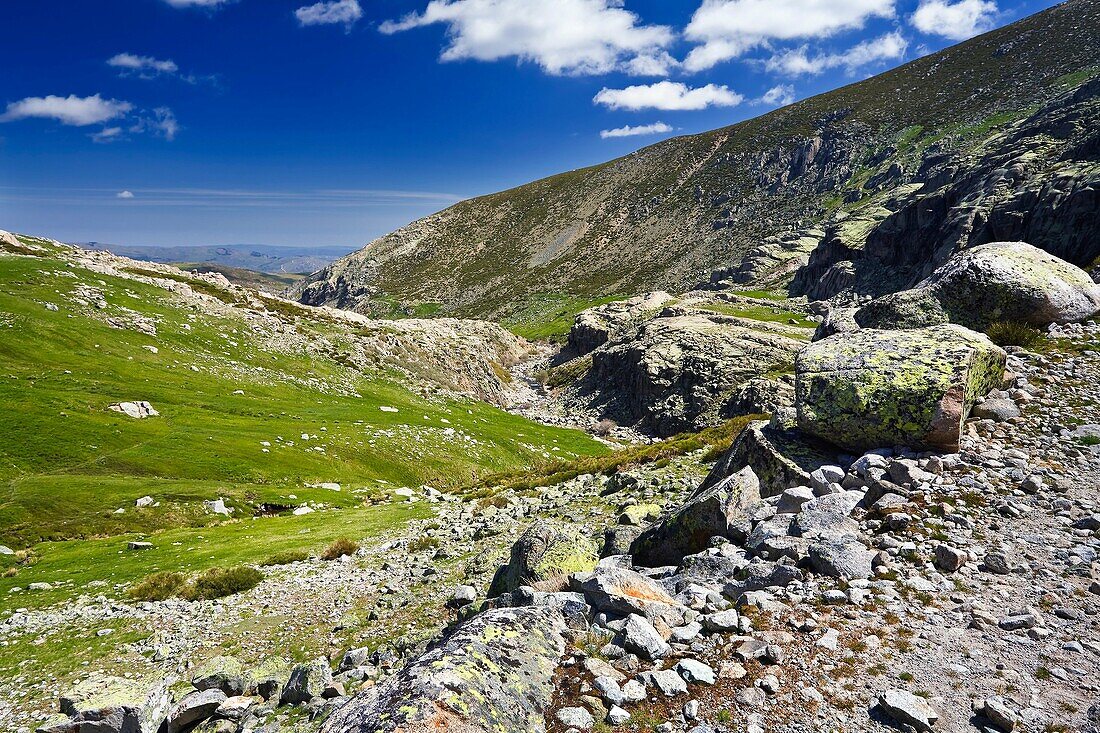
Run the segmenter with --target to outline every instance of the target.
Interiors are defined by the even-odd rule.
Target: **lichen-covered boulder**
[[[387,681],[359,695],[335,711],[321,727],[321,733],[414,733],[445,730],[457,733],[545,732],[545,715],[553,697],[553,677],[565,648],[565,624],[560,614],[544,607],[490,609],[463,625],[439,645],[425,653]]]
[[[747,467],[696,493],[670,515],[646,529],[630,547],[635,563],[652,567],[679,564],[683,557],[703,550],[708,546],[712,537],[730,537],[732,530],[743,516],[746,508],[760,501],[760,482],[751,468]]]
[[[810,473],[819,466],[835,462],[836,450],[818,439],[795,430],[787,430],[771,427],[768,421],[751,422],[734,441],[729,450],[719,459],[702,485],[702,489],[708,489],[727,477],[749,466],[760,480],[760,496],[767,498],[781,494],[789,488],[810,484]]]
[[[92,731],[99,733],[156,733],[165,721],[171,704],[170,686],[174,680],[167,679],[151,686],[133,680],[110,676],[94,676],[60,697],[60,709],[66,719],[57,718],[41,729],[49,733],[62,733]]]
[[[328,685],[332,683],[333,679],[332,673],[327,661],[323,658],[319,658],[310,662],[296,665],[291,672],[289,678],[282,691],[279,703],[292,705],[306,703],[315,698],[320,697]]]
[[[921,449],[957,450],[963,422],[974,404],[1002,382],[1007,354],[983,335],[957,325],[948,324],[929,328],[897,331],[869,330],[837,335],[807,346],[796,358],[796,406],[801,430],[853,452],[900,445]]]
[[[1100,288],[1085,270],[1024,242],[996,242],[975,247],[959,253],[912,289],[885,296],[863,307],[855,315],[856,323],[865,328],[914,328],[950,322],[982,330],[999,321],[1019,322],[1039,326],[1083,320],[1100,312]]]
[[[548,522],[541,522],[528,528],[512,546],[509,562],[498,570],[491,583],[488,595],[494,597],[514,590],[523,585],[558,577],[563,579],[572,573],[591,571],[599,561],[599,548],[594,540],[584,528]]]
[[[228,656],[217,656],[198,666],[192,677],[192,683],[197,690],[220,689],[229,697],[243,695],[249,685],[242,664],[235,658]]]

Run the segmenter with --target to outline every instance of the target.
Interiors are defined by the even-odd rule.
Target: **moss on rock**
[[[797,358],[796,392],[799,426],[803,431],[854,452],[900,444],[921,449],[957,450],[962,424],[974,404],[1002,381],[1006,354],[982,334],[951,324],[903,331],[866,330],[834,336],[807,347]]]

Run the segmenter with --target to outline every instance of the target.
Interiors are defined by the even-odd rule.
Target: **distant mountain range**
[[[115,254],[138,260],[165,263],[181,263],[211,265],[243,269],[272,274],[309,274],[321,269],[355,248],[351,247],[318,246],[314,247],[303,246],[299,247],[249,244],[236,244],[216,246],[188,246],[166,247],[114,245],[96,242],[76,243],[83,248],[94,250],[108,250]]]

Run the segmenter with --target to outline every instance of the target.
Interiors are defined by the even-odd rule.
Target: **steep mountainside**
[[[1071,0],[1062,5],[876,77],[727,128],[669,140],[605,164],[556,176],[507,191],[463,202],[381,238],[312,276],[296,293],[304,303],[333,305],[368,312],[399,303],[407,307],[439,303],[444,310],[512,319],[575,302],[658,287],[678,292],[709,277],[712,268],[738,265],[747,253],[754,263],[736,277],[741,282],[791,276],[827,233],[819,227],[840,212],[880,213],[857,219],[860,238],[893,212],[883,208],[917,178],[935,169],[941,187],[965,171],[945,167],[955,154],[971,149],[1090,79],[1100,62],[1100,0]],[[1095,138],[1092,142],[1060,149],[1034,147],[1032,156],[1096,160]],[[815,258],[815,273],[823,272],[843,258],[834,255]],[[1062,118],[1089,132],[1087,121]],[[1013,176],[1004,176],[996,185],[1013,185]],[[1083,189],[1096,179],[1086,174]]]

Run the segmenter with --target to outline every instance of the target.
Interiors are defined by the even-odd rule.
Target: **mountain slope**
[[[766,238],[826,220],[842,208],[873,199],[879,192],[902,185],[930,159],[949,156],[1086,80],[1100,61],[1100,0],[1072,0],[1062,5],[873,78],[727,128],[666,141],[609,163],[552,177],[519,188],[463,202],[381,238],[307,279],[295,293],[300,300],[369,312],[382,306],[440,303],[444,310],[513,320],[542,318],[567,304],[658,287],[677,291],[706,279],[717,266],[734,265]]]

